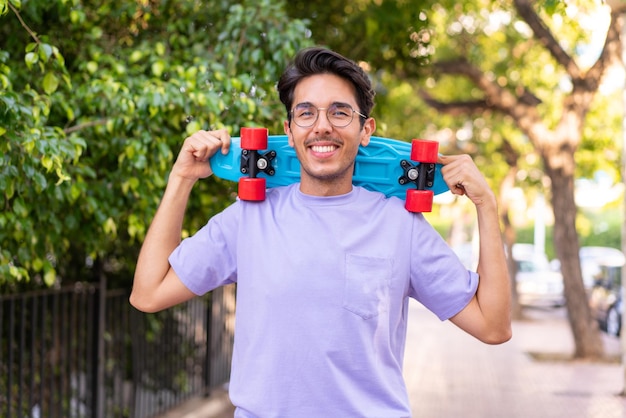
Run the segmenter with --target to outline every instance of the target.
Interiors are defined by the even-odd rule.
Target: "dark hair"
[[[355,88],[358,111],[369,117],[371,111],[374,105],[374,91],[366,72],[354,62],[335,52],[321,47],[312,47],[300,51],[295,57],[293,61],[285,70],[280,78],[277,87],[281,101],[285,106],[289,122],[291,122],[291,116],[290,111],[293,104],[295,86],[303,79],[309,76],[320,74],[334,74],[350,82]],[[365,123],[361,117],[361,126]]]

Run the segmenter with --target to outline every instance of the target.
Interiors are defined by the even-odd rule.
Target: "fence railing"
[[[204,298],[198,298],[156,314],[143,314],[128,304],[128,292],[124,290],[106,291],[96,284],[78,284],[70,288],[32,292],[14,295],[0,295],[0,417],[55,417],[70,418],[149,417],[165,412],[193,396],[206,394],[210,389],[228,381],[231,360],[235,302],[233,286],[220,288]]]

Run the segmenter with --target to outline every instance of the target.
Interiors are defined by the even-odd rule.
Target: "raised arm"
[[[474,203],[477,211],[479,238],[479,260],[477,269],[480,279],[477,291],[474,297],[466,307],[451,319],[454,324],[485,343],[496,344],[508,341],[511,337],[511,295],[508,270],[500,228],[496,198],[482,174],[468,155],[441,156],[439,162],[444,165],[442,172],[444,179],[454,194],[465,195]]]
[[[166,188],[158,209],[149,229],[139,255],[136,267],[132,291],[130,297],[130,303],[138,309],[147,312],[156,312],[192,298],[194,294],[184,286],[169,264],[168,257],[181,241],[183,218],[190,194],[194,184],[199,179],[209,177],[212,173],[208,159],[219,150],[226,154],[230,146],[230,137],[225,129],[218,131],[199,131],[185,139],[180,152],[169,176]]]

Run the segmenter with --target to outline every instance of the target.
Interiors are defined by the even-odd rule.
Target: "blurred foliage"
[[[599,211],[583,211],[578,215],[577,226],[580,238],[580,246],[595,246],[615,248],[621,250],[621,229],[623,214],[619,208],[614,207],[610,207]],[[534,243],[534,226],[531,224],[527,226],[519,228],[517,234],[519,243]],[[554,247],[553,232],[553,227],[547,227],[545,233],[545,248],[548,258],[552,260],[556,257],[556,252]]]
[[[415,77],[428,61],[429,47],[428,17],[424,9],[431,1],[425,0],[399,1],[377,0],[328,1],[323,4],[304,0],[292,0],[287,13],[296,18],[309,19],[312,37],[317,43],[325,45],[357,61],[363,62],[371,70],[374,78],[377,70],[391,71],[401,79]]]
[[[14,290],[35,284],[58,285],[63,281],[97,280],[99,274],[107,274],[113,283],[129,284],[138,249],[159,202],[171,164],[184,137],[197,129],[228,127],[235,136],[243,125],[260,125],[279,130],[284,112],[275,95],[274,84],[283,68],[297,50],[309,43],[305,21],[287,18],[282,1],[194,1],[126,0],[120,1],[50,0],[0,0],[0,183],[2,211],[0,217],[0,289]],[[194,232],[210,215],[233,200],[232,186],[212,179],[199,183],[190,203],[185,228]]]

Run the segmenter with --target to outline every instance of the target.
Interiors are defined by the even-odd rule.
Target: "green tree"
[[[283,2],[261,1],[191,1],[123,0],[119,1],[61,0],[52,2],[45,0],[0,0],[0,153],[0,199],[3,209],[0,215],[0,288],[14,289],[34,283],[52,285],[75,280],[93,280],[103,274],[129,282],[139,246],[157,206],[171,164],[184,137],[197,129],[228,127],[235,136],[242,125],[256,125],[277,129],[284,112],[274,93],[274,84],[285,64],[297,50],[309,42],[305,21],[287,18]],[[209,180],[198,185],[199,190],[190,204],[186,224],[190,232],[204,223],[211,213],[233,200],[232,184]]]
[[[582,67],[576,59],[577,48],[590,41],[576,16],[570,18],[571,13],[559,13],[558,7],[566,7],[560,2],[552,15],[526,0],[515,0],[515,10],[509,10],[497,31],[489,33],[486,25],[472,25],[477,32],[472,33],[462,23],[471,20],[480,21],[478,10],[466,9],[443,13],[447,16],[453,15],[459,29],[459,39],[466,38],[473,41],[453,46],[452,50],[457,52],[437,61],[433,68],[436,73],[444,76],[461,77],[472,85],[468,95],[436,100],[427,96],[430,105],[444,112],[454,109],[473,116],[489,110],[510,119],[531,143],[540,157],[550,184],[551,201],[555,219],[554,232],[555,249],[560,260],[564,281],[568,315],[575,342],[575,357],[601,357],[603,348],[597,325],[591,317],[582,278],[579,256],[579,239],[576,227],[577,210],[574,198],[574,185],[577,163],[575,154],[583,142],[585,122],[607,69],[619,60],[621,19],[617,13],[611,13],[605,41],[599,56],[589,68]],[[501,45],[510,47],[497,49],[481,47],[497,36]],[[588,13],[595,11],[588,2],[577,2],[578,10]],[[600,138],[597,132],[588,140],[611,142],[611,137]],[[495,61],[486,58],[496,50],[499,56]],[[568,85],[564,88],[559,85],[565,80]],[[481,10],[489,10],[485,4]]]

